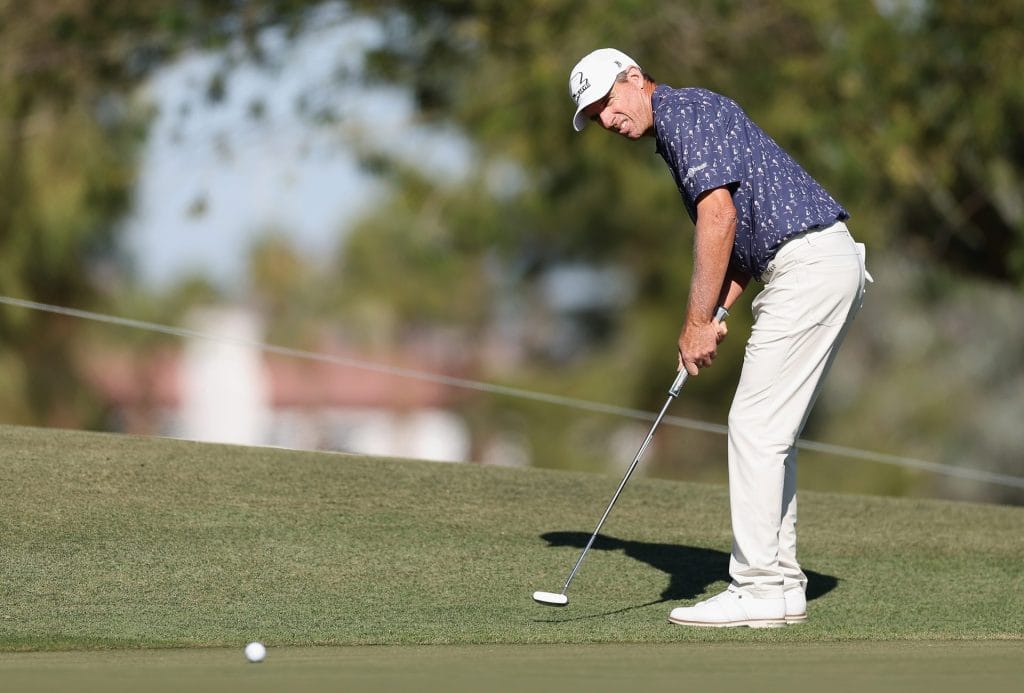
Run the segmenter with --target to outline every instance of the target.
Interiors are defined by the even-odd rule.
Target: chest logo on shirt
[[[704,169],[709,165],[705,162],[696,167],[692,167],[688,169],[684,178],[684,181],[688,181],[693,179],[696,173]]]

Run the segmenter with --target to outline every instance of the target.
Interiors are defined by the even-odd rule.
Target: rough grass
[[[631,481],[571,589],[566,609],[541,608],[529,599],[533,589],[557,591],[619,480],[600,475],[389,460],[0,426],[0,650],[107,649],[151,647],[235,647],[257,638],[271,645],[701,642],[797,643],[848,640],[1024,640],[1024,508],[810,493],[801,493],[800,552],[812,579],[809,624],[771,631],[687,629],[666,624],[670,607],[724,587],[730,541],[725,487],[643,479]]]

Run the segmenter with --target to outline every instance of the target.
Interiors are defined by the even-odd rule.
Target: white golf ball
[[[246,657],[250,662],[255,663],[261,662],[264,658],[266,654],[266,648],[261,642],[250,642],[245,648],[244,652]]]

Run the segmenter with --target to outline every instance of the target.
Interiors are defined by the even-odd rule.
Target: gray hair
[[[618,82],[623,83],[628,81],[627,74],[629,69],[627,68],[616,75],[615,81]],[[653,84],[655,81],[653,77],[641,68],[638,67],[641,71],[643,78],[644,76],[645,81]]]

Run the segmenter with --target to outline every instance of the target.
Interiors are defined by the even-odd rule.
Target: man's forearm
[[[729,310],[743,292],[750,280],[750,276],[731,267],[727,271],[719,297],[718,305],[722,306]]]
[[[731,198],[723,188],[709,194],[724,194],[724,201],[720,196],[718,200],[704,199],[698,208],[698,215],[695,227],[694,266],[688,303],[687,322],[695,324],[707,324],[711,322],[722,297],[736,230],[736,214]]]

